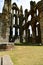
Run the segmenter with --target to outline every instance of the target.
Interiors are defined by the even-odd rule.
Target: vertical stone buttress
[[[41,33],[41,42],[43,45],[43,0],[42,0],[37,3],[37,7],[39,15],[39,20]]]
[[[23,42],[23,38],[22,37],[23,33],[22,29],[23,19],[23,10],[21,5],[19,13],[19,20],[20,32],[20,42]]]
[[[35,20],[36,14],[35,5],[36,5],[35,1],[33,2],[34,1],[30,1],[31,8],[30,6],[31,12],[31,19],[32,31],[32,43],[35,43],[36,42],[35,35]]]
[[[2,24],[3,22],[2,30],[2,34],[1,34],[3,38],[6,38],[6,32],[10,31],[6,29],[10,28],[9,27],[11,19],[10,16],[11,18],[11,0],[4,0],[4,5],[2,13],[3,13],[3,20]]]
[[[25,25],[27,23],[28,17],[28,9],[26,9],[25,12]],[[26,35],[25,39],[27,43],[28,42],[27,38],[28,40],[28,34],[27,36],[28,30],[27,28],[26,31]]]

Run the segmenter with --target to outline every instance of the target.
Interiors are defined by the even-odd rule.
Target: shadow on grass
[[[15,43],[16,46],[43,46],[41,43]]]

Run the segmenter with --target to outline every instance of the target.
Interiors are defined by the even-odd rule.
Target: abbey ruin
[[[23,43],[24,40],[25,40],[25,42],[30,43],[31,42],[31,43],[40,43],[43,44],[43,0],[39,1],[36,5],[36,2],[35,1],[30,1],[30,11],[28,11],[28,9],[25,9],[24,14],[23,14],[23,9],[22,6],[19,8],[15,2],[13,4],[11,4],[11,0],[4,0],[4,6],[3,7],[2,13],[0,13],[0,30],[1,30],[0,35],[3,39],[6,39],[7,38],[8,40],[7,40],[8,42],[15,42],[16,39],[19,38],[21,43]],[[30,25],[32,29],[32,34],[30,34],[30,29],[29,28]],[[31,20],[28,20],[29,16],[31,16]],[[14,31],[13,30],[14,29]],[[16,32],[14,33],[14,32]],[[25,33],[24,33],[25,32]]]

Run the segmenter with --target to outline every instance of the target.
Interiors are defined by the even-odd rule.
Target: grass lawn
[[[15,65],[43,65],[43,46],[14,46],[14,50],[8,51],[0,51],[0,56],[5,55],[10,55],[11,58],[14,64]]]

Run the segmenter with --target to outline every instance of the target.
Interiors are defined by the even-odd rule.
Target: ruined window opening
[[[13,17],[13,26],[15,23],[15,17]]]
[[[14,15],[16,13],[14,9]]]
[[[19,35],[19,28],[17,29],[18,33],[18,37]]]
[[[15,28],[14,26],[12,32],[13,30],[13,36],[15,36]]]
[[[26,31],[24,29],[23,36],[24,38],[26,35]]]
[[[25,20],[24,20],[22,25],[26,24],[25,23]]]
[[[37,17],[39,15],[38,8],[37,10]]]
[[[18,15],[18,10],[17,13]]]
[[[35,24],[38,25],[40,23],[38,22]]]
[[[36,27],[36,36],[38,36],[38,27]],[[38,23],[37,21],[36,26],[39,25],[39,21]]]
[[[31,21],[31,15],[29,15],[28,20],[29,21]]]
[[[30,30],[30,38],[32,35],[32,26],[30,24],[28,29]]]
[[[36,36],[38,36],[38,27],[36,27]]]
[[[18,26],[19,24],[19,17],[18,19]]]

